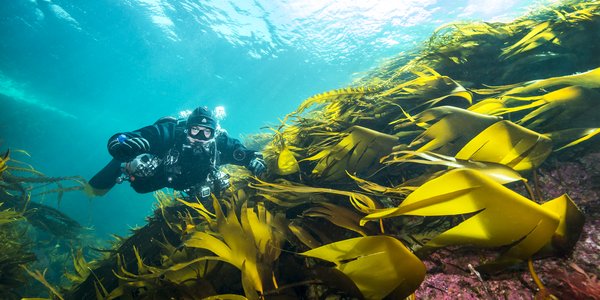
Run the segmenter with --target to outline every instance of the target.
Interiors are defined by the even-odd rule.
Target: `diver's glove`
[[[150,146],[149,142],[145,138],[126,133],[116,135],[116,136],[109,141],[108,146],[108,151],[115,159],[119,161],[126,162],[131,160],[140,154],[148,152],[150,150]]]
[[[265,172],[267,168],[266,169],[266,164],[264,160],[260,157],[256,157],[251,160],[250,161],[247,168],[256,176],[259,176]]]

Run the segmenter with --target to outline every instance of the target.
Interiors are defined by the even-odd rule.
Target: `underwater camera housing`
[[[149,177],[154,175],[161,162],[158,157],[150,154],[145,153],[140,155],[136,157],[132,160],[128,162],[122,163],[121,167],[123,175],[117,179],[117,182],[130,181],[135,180],[136,177]]]

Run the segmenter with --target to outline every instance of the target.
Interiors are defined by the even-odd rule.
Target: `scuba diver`
[[[226,132],[219,127],[215,115],[206,107],[198,107],[188,116],[187,120],[170,117],[161,118],[155,124],[130,132],[117,133],[108,140],[108,151],[114,158],[89,181],[89,189],[91,193],[98,196],[103,195],[117,183],[128,181],[137,193],[147,193],[167,187],[183,192],[189,196],[196,196],[201,199],[207,199],[212,192],[217,196],[229,186],[229,176],[219,170],[220,165],[229,164],[244,166],[257,177],[266,171],[266,165],[261,154],[242,145],[239,140],[229,137]]]

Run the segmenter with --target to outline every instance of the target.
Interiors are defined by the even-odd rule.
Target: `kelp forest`
[[[50,178],[36,172],[34,168],[12,160],[13,151],[2,155],[0,231],[0,296],[8,299],[28,296],[19,286],[36,283],[52,299],[443,299],[600,299],[600,235],[600,113],[600,1],[565,1],[555,6],[542,8],[509,23],[453,23],[439,27],[427,42],[414,51],[397,55],[345,88],[314,95],[264,133],[245,138],[248,146],[263,150],[269,173],[258,179],[242,168],[226,167],[233,185],[223,194],[207,202],[168,192],[155,193],[156,209],[145,225],[115,242],[111,249],[99,249],[84,242],[85,230],[65,216],[30,200],[36,194],[55,195],[84,188],[84,180],[76,177]],[[21,232],[36,230],[68,249],[59,254],[45,254],[46,266],[40,263],[40,246]],[[50,278],[43,270],[56,261],[65,264],[66,275]]]
[[[30,199],[48,199],[59,203],[64,193],[83,190],[86,180],[78,176],[64,177],[48,177],[23,160],[15,159],[15,156],[26,158],[30,155],[22,150],[12,152],[8,150],[0,156],[0,299],[21,299],[27,290],[42,290],[53,288],[47,279],[56,284],[71,285],[68,275],[63,273],[66,269],[73,269],[73,257],[83,258],[83,242],[92,247],[90,232],[68,216],[56,209]],[[89,254],[99,258],[99,255]]]

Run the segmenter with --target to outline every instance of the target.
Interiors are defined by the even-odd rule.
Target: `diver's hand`
[[[124,162],[131,160],[140,154],[148,152],[150,150],[150,146],[149,142],[145,138],[124,133],[116,136],[109,141],[108,146],[108,150],[111,155],[117,160]]]
[[[257,157],[252,159],[249,163],[248,168],[255,176],[259,176],[265,172],[267,168],[266,169],[266,164],[262,158]]]

